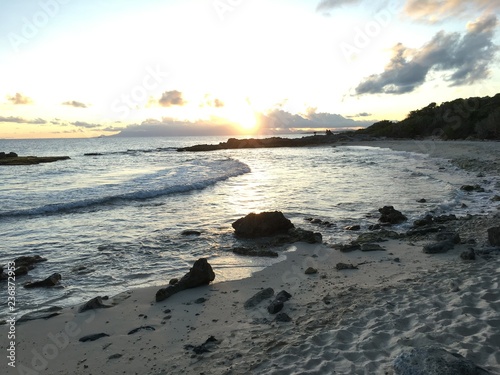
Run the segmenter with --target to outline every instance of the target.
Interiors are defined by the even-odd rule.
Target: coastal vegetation
[[[359,130],[353,133],[377,137],[400,138],[409,138],[414,139],[432,137],[448,140],[465,139],[483,139],[496,140],[500,139],[500,93],[492,97],[473,97],[466,99],[458,99],[438,105],[434,102],[421,109],[411,111],[405,119],[399,122],[385,120],[378,122],[367,128]]]

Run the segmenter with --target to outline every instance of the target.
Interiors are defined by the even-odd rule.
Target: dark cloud
[[[11,117],[13,116],[8,117],[0,116],[0,122],[7,123],[12,123],[31,124],[45,124],[48,122],[40,118],[30,120],[19,117]]]
[[[7,99],[11,102],[16,105],[24,105],[31,104],[33,103],[32,99],[23,95],[19,93],[17,93],[13,96],[7,96]]]
[[[480,81],[489,77],[490,71],[490,66],[493,62],[498,48],[493,42],[494,32],[498,22],[496,16],[489,16],[472,23],[468,23],[466,34],[438,32],[432,40],[419,49],[415,50],[406,47],[401,44],[396,45],[393,49],[393,56],[383,73],[371,75],[362,81],[356,88],[356,94],[374,94],[378,93],[395,94],[401,94],[413,91],[424,83],[429,72],[434,71],[449,72],[445,79],[453,86],[465,85]]]
[[[168,91],[164,92],[158,102],[161,106],[165,107],[178,106],[182,106],[186,104],[182,96],[182,93],[176,90],[172,90],[174,91]]]
[[[341,6],[347,4],[352,4],[360,2],[362,0],[322,0],[317,6],[316,10],[319,12],[329,11],[330,10]]]
[[[70,124],[77,127],[89,129],[98,128],[102,126],[101,124],[96,124],[79,121],[75,121],[77,122],[71,122]]]
[[[85,104],[81,102],[75,101],[65,101],[67,102],[63,102],[62,105],[71,106],[77,108],[87,108],[89,107]]]
[[[372,124],[372,122],[355,121],[344,117],[338,114],[324,113],[318,113],[315,108],[309,108],[306,114],[300,115],[287,112],[280,109],[276,109],[265,115],[261,114],[259,120],[260,123],[263,128],[282,129],[286,129],[290,130],[297,129],[330,129],[351,128],[364,127]]]
[[[354,118],[365,117],[369,117],[373,115],[371,113],[363,112],[362,112],[354,115],[348,116],[345,117],[350,118]]]

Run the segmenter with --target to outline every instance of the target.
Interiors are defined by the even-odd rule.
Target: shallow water
[[[413,220],[428,212],[463,215],[496,209],[489,199],[495,194],[495,178],[479,178],[453,167],[445,160],[434,160],[424,155],[377,148],[352,146],[230,150],[204,153],[178,153],[174,148],[199,143],[217,143],[224,140],[219,138],[109,138],[78,140],[52,140],[0,141],[0,149],[24,155],[69,155],[72,160],[34,166],[5,167],[0,170],[0,231],[1,235],[0,264],[22,255],[39,254],[49,259],[18,280],[17,300],[20,314],[40,306],[78,304],[97,295],[112,295],[132,287],[164,284],[172,277],[184,274],[196,258],[207,257],[216,270],[217,280],[233,279],[248,276],[252,270],[268,265],[270,260],[235,257],[229,249],[238,242],[232,234],[231,222],[251,212],[280,210],[297,226],[321,232],[326,242],[348,241],[358,234],[343,230],[346,225],[360,224],[364,228],[378,221],[378,207],[392,205]],[[32,279],[42,279],[54,272],[62,273],[61,287],[45,290],[28,290],[20,288],[20,284]],[[486,188],[486,193],[468,194],[459,189],[461,185],[477,183]],[[303,219],[313,217],[335,223],[331,228],[314,226]],[[201,236],[181,236],[184,229],[195,229],[202,232]],[[6,288],[2,288],[0,297],[6,300]],[[84,156],[85,153],[101,153],[97,156]],[[416,203],[419,198],[425,198],[427,203]],[[408,223],[398,229],[404,230]]]

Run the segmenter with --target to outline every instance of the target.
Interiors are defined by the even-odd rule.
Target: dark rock
[[[246,216],[235,221],[232,225],[235,230],[235,234],[241,237],[248,238],[267,237],[282,233],[285,233],[294,226],[282,213],[278,211],[272,212],[263,212],[259,214],[251,213]]]
[[[460,254],[460,258],[464,260],[474,260],[476,259],[475,252],[473,248],[470,248],[464,251]]]
[[[30,268],[26,266],[20,266],[15,269],[14,273],[16,277],[22,276],[28,274],[28,272]]]
[[[360,225],[353,225],[351,226],[347,226],[343,229],[350,231],[357,231],[361,229]]]
[[[109,305],[105,305],[102,301],[102,298],[99,296],[97,296],[87,302],[79,308],[79,312],[81,313],[86,311],[91,310],[102,308],[108,308],[113,307]]]
[[[169,281],[169,285],[174,285],[178,283],[179,279],[177,278],[173,278]]]
[[[455,220],[457,220],[457,219],[456,215],[452,214],[448,214],[450,215],[442,215],[435,217],[434,218],[434,222],[439,224],[444,223]]]
[[[367,232],[360,234],[357,238],[353,243],[357,243],[357,244],[369,242],[369,243],[385,241],[389,238],[392,239],[397,239],[402,237],[403,236],[394,231],[390,231],[383,229],[382,230],[375,232]]]
[[[60,274],[59,273],[55,273],[53,274],[47,278],[41,281],[31,282],[24,285],[24,288],[30,288],[47,287],[51,287],[57,285],[62,278]]]
[[[393,206],[383,206],[385,207],[379,209],[380,214],[381,212],[381,218],[380,216],[379,221],[383,223],[398,224],[403,222],[407,220],[407,217],[403,215],[400,211],[396,210],[395,210]]]
[[[340,271],[340,270],[351,269],[358,269],[358,267],[351,264],[341,263],[341,262],[336,264],[336,269]]]
[[[318,272],[318,270],[312,267],[308,267],[305,271],[305,274],[308,275],[317,274]]]
[[[292,320],[290,316],[283,312],[281,312],[277,314],[275,318],[275,321],[280,322],[285,322],[283,323],[289,322],[293,321]]]
[[[288,238],[287,242],[291,243],[298,242],[304,242],[312,244],[317,243],[322,243],[322,237],[321,233],[315,232],[310,231],[299,228],[291,228],[287,234]]]
[[[315,218],[317,219],[312,219],[311,222],[313,224],[322,224],[322,220],[320,219],[319,219]]]
[[[449,352],[439,347],[423,347],[421,348],[413,348],[403,352],[396,357],[393,363],[394,375],[487,375],[491,373],[477,366],[471,361],[466,359],[458,354]]]
[[[356,243],[351,243],[349,244],[344,244],[336,245],[333,247],[343,252],[349,252],[353,251],[360,250],[361,247],[360,244]]]
[[[266,257],[278,257],[278,253],[270,250],[264,249],[247,248],[243,247],[237,247],[232,250],[234,254],[245,256]]]
[[[194,301],[195,304],[202,304],[206,302],[207,300],[206,298],[202,297],[199,298]]]
[[[280,300],[284,302],[288,301],[292,296],[291,294],[284,290],[282,290],[277,294],[275,299],[278,300]]]
[[[460,235],[458,233],[454,232],[438,232],[436,235],[436,240],[439,241],[450,241],[455,244],[459,244],[461,241]]]
[[[263,301],[263,300],[271,298],[274,294],[274,290],[271,288],[267,288],[258,292],[244,303],[244,307],[247,309],[253,308]]]
[[[379,224],[373,224],[375,225],[371,225],[367,228],[372,231],[377,230],[379,230],[383,227]]]
[[[423,198],[416,201],[419,203],[426,203],[427,202],[426,199]]]
[[[168,286],[159,290],[156,294],[156,301],[159,302],[164,300],[174,294],[186,289],[188,289],[208,284],[215,279],[215,275],[211,267],[206,258],[199,258],[194,264],[190,271],[179,280],[176,284]]]
[[[275,314],[282,310],[284,305],[284,302],[288,301],[292,296],[287,292],[283,290],[277,294],[275,298],[268,307],[267,309],[270,314]]]
[[[268,312],[271,314],[275,314],[279,312],[283,309],[284,305],[285,304],[281,301],[277,301],[275,300],[271,302],[271,303],[267,308]]]
[[[361,246],[360,250],[365,252],[370,251],[385,251],[385,249],[379,245],[378,244],[370,243],[362,243]]]
[[[90,342],[95,341],[101,338],[105,337],[109,337],[109,335],[105,333],[96,333],[98,334],[93,334],[85,336],[79,339],[80,342]]]
[[[424,218],[415,220],[414,222],[414,226],[417,227],[423,226],[430,225],[433,223],[433,216],[431,215],[426,215]]]
[[[484,192],[485,190],[485,189],[478,185],[473,185],[475,186],[469,185],[462,185],[460,189],[464,191],[471,192],[473,191],[478,192]]]
[[[54,306],[49,308],[36,311],[28,313],[24,315],[19,319],[16,321],[19,323],[29,321],[42,319],[46,320],[59,315],[61,314],[62,307]]]
[[[488,239],[489,243],[493,246],[500,246],[500,227],[492,227],[487,230],[488,235]]]
[[[42,257],[38,255],[33,255],[35,256],[23,256],[19,257],[14,260],[16,267],[24,267],[22,266],[29,267],[34,265],[34,264],[47,261],[47,259]]]
[[[131,335],[143,330],[150,331],[155,331],[155,328],[151,326],[143,326],[136,328],[128,332],[128,335]]]
[[[115,353],[117,354],[114,354],[108,357],[108,360],[121,358],[123,355],[119,353]]]
[[[440,231],[444,229],[444,227],[442,226],[431,226],[427,227],[415,229],[410,230],[406,232],[406,236],[423,236],[428,234],[429,233],[435,233]]]
[[[200,236],[201,234],[201,232],[196,230],[185,230],[181,232],[181,235],[186,236]]]
[[[495,196],[491,198],[491,201],[497,202],[500,201],[500,197],[499,195],[495,195]]]
[[[104,155],[102,153],[92,152],[90,153],[84,153],[84,156],[100,156]]]
[[[187,350],[191,350],[196,354],[202,354],[208,352],[217,345],[218,341],[214,336],[210,336],[204,343],[198,346],[188,345],[186,345],[183,347]]]
[[[449,250],[453,249],[454,245],[454,243],[453,242],[449,240],[445,240],[440,242],[426,245],[423,248],[423,252],[429,254],[443,253],[448,251]]]

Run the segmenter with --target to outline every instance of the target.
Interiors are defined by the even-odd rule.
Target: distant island
[[[0,166],[6,166],[27,165],[31,165],[43,163],[48,163],[57,161],[62,160],[67,160],[71,158],[67,156],[42,157],[30,156],[19,156],[13,152],[8,153],[0,152]]]

